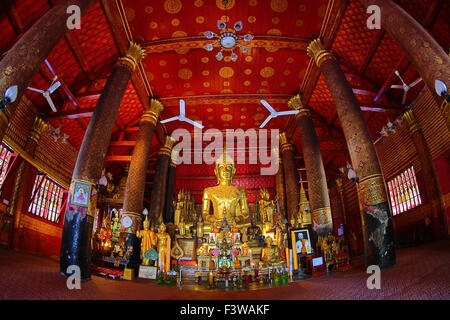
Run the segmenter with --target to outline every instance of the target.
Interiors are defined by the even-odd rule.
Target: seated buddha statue
[[[281,256],[280,248],[278,246],[274,246],[272,243],[272,238],[268,236],[267,236],[265,242],[266,240],[266,246],[262,249],[261,254],[261,260],[265,265],[272,266],[276,265],[281,264],[283,263],[283,259]]]
[[[205,226],[209,226],[209,231],[222,225],[223,220],[226,219],[230,227],[243,226],[248,215],[248,208],[246,190],[232,185],[232,180],[236,170],[233,159],[224,153],[216,162],[214,172],[217,178],[217,186],[206,188],[203,193],[202,206],[202,214]],[[212,202],[213,208],[213,214],[210,214],[210,206]]]

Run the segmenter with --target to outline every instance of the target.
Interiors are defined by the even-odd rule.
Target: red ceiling
[[[171,42],[164,52],[153,52],[144,59],[143,64],[151,93],[163,101],[165,108],[161,116],[163,120],[178,114],[178,96],[186,99],[187,116],[204,124],[208,128],[229,129],[258,127],[268,113],[252,94],[263,95],[278,111],[287,109],[286,98],[298,92],[310,60],[303,47],[277,48],[275,43],[283,37],[305,38],[311,40],[318,36],[329,1],[267,0],[230,1],[227,13],[232,23],[242,19],[244,26],[239,35],[249,32],[266,41],[267,47],[253,46],[246,55],[240,53],[237,62],[215,60],[216,48],[211,53],[200,48],[184,49],[206,30],[217,31],[216,21],[225,15],[220,0],[201,1],[159,0],[152,1],[122,0],[120,9],[125,13],[126,23],[134,40],[154,49],[153,44]],[[52,95],[59,112],[93,107],[119,53],[113,30],[121,30],[108,21],[104,9],[104,3],[113,6],[117,2],[104,0],[95,4],[82,19],[82,29],[69,32],[79,48],[75,48],[67,39],[62,39],[48,57],[48,61],[76,99],[77,106],[70,102],[62,87]],[[373,100],[390,78],[402,59],[402,51],[387,33],[383,35],[378,45],[375,41],[382,31],[366,29],[367,14],[356,0],[351,0],[348,6],[332,48],[336,54],[353,88],[366,90],[364,94],[355,94],[362,106],[374,106]],[[340,123],[324,80],[321,76],[309,102],[315,113],[314,119],[329,180],[335,176],[338,168],[347,161],[345,143],[340,132]],[[22,33],[50,8],[48,0],[17,0],[0,14],[0,27],[2,34],[0,41],[0,53],[7,51]],[[134,140],[137,131],[121,131],[137,124],[143,107],[134,87],[130,82],[121,105],[112,140]],[[68,119],[52,118],[49,107],[41,95],[29,91],[25,94],[45,113],[49,114],[51,123],[70,135],[69,141],[76,148],[80,147],[89,118]],[[447,51],[450,45],[449,2],[444,0],[441,9],[428,29]],[[419,21],[424,21],[433,1],[419,0],[396,1]],[[388,113],[367,111],[365,115],[374,139],[384,124],[400,113],[395,111]],[[402,90],[390,90],[389,85],[376,103],[387,107],[401,107]],[[29,86],[46,89],[52,77],[44,64]],[[405,81],[410,83],[419,76],[407,59],[401,67]],[[285,128],[288,118],[282,117],[270,121],[267,128]],[[175,129],[181,127],[191,130],[193,126],[172,122],[165,125],[166,132],[170,134]],[[111,147],[109,154],[130,155],[133,148]],[[423,84],[421,83],[408,93],[408,104],[416,97]],[[301,140],[297,130],[292,137],[297,149],[301,154]],[[154,137],[152,149],[157,149],[158,143]],[[389,84],[400,83],[394,76]],[[182,49],[169,50],[175,46]]]

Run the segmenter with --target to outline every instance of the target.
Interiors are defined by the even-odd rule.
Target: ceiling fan
[[[263,104],[270,113],[270,114],[266,119],[261,125],[260,127],[261,129],[273,118],[284,115],[290,115],[299,113],[299,110],[294,110],[286,111],[276,112],[270,104],[265,100],[260,100],[261,104]]]
[[[58,77],[56,75],[53,79],[52,83],[48,89],[44,91],[44,90],[28,87],[27,89],[37,92],[41,93],[45,98],[48,102],[53,112],[57,112],[57,110],[50,96],[54,91],[60,87],[61,83],[58,81],[56,81]]]
[[[186,122],[191,124],[203,130],[204,126],[188,118],[186,118],[185,107],[185,101],[182,99],[179,100],[180,110],[180,115],[175,117],[170,118],[165,120],[160,121],[161,123],[165,123],[177,120]]]
[[[410,89],[416,85],[421,81],[422,81],[422,78],[419,78],[410,84],[408,85],[406,84],[400,75],[400,74],[396,69],[395,74],[398,76],[402,83],[402,85],[392,85],[391,88],[396,89],[403,89],[404,91],[403,99],[402,100],[402,104],[405,104],[406,100],[407,93]]]

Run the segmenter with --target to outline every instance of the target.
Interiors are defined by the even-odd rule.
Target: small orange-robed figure
[[[156,243],[158,255],[158,266],[160,271],[166,272],[170,271],[170,257],[171,243],[171,239],[169,234],[165,232],[166,228],[165,224],[162,222],[159,228],[159,232],[156,235]]]
[[[147,251],[152,249],[153,245],[154,247],[156,243],[156,238],[155,234],[153,230],[149,229],[149,222],[148,217],[147,215],[143,223],[144,229],[145,230],[141,230],[137,231],[137,238],[141,238],[141,253],[142,265],[147,266],[149,266],[150,262],[144,255]]]

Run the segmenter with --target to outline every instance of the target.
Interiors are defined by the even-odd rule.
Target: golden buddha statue
[[[147,251],[151,250],[156,243],[156,239],[154,231],[149,229],[150,223],[147,215],[143,223],[144,230],[138,230],[136,234],[137,238],[141,239],[141,253],[142,265],[144,266],[148,266],[150,265],[150,261],[146,258],[147,254],[146,256]]]
[[[216,227],[220,227],[224,219],[226,219],[230,227],[241,226],[245,223],[245,220],[248,216],[248,208],[246,190],[232,185],[232,180],[236,170],[233,159],[224,153],[216,162],[214,172],[217,178],[217,186],[207,188],[204,190],[202,202],[202,214],[205,226],[209,226],[209,231]],[[210,214],[210,205],[212,201],[213,207],[213,215]]]
[[[273,200],[270,200],[270,196],[269,192],[265,189],[260,189],[260,199],[258,204],[259,204],[261,220],[263,227],[263,235],[264,235],[272,229],[273,225],[273,219],[274,215],[276,212],[276,208],[274,203]]]
[[[171,243],[171,239],[169,234],[165,232],[166,228],[165,224],[162,222],[159,228],[159,232],[156,235],[156,243],[158,255],[158,266],[160,271],[166,272],[170,271],[170,261]]]
[[[203,243],[201,247],[197,250],[197,256],[208,256],[209,254],[209,247],[207,242],[205,241],[203,241]]]
[[[280,249],[278,246],[274,246],[272,243],[272,238],[268,235],[265,240],[266,242],[266,246],[262,249],[261,254],[261,261],[262,261],[269,266],[277,265],[283,263],[283,261],[281,255]]]
[[[174,222],[175,226],[178,226],[181,218],[184,214],[185,207],[184,194],[182,189],[178,194],[178,199],[175,206],[174,218]]]

